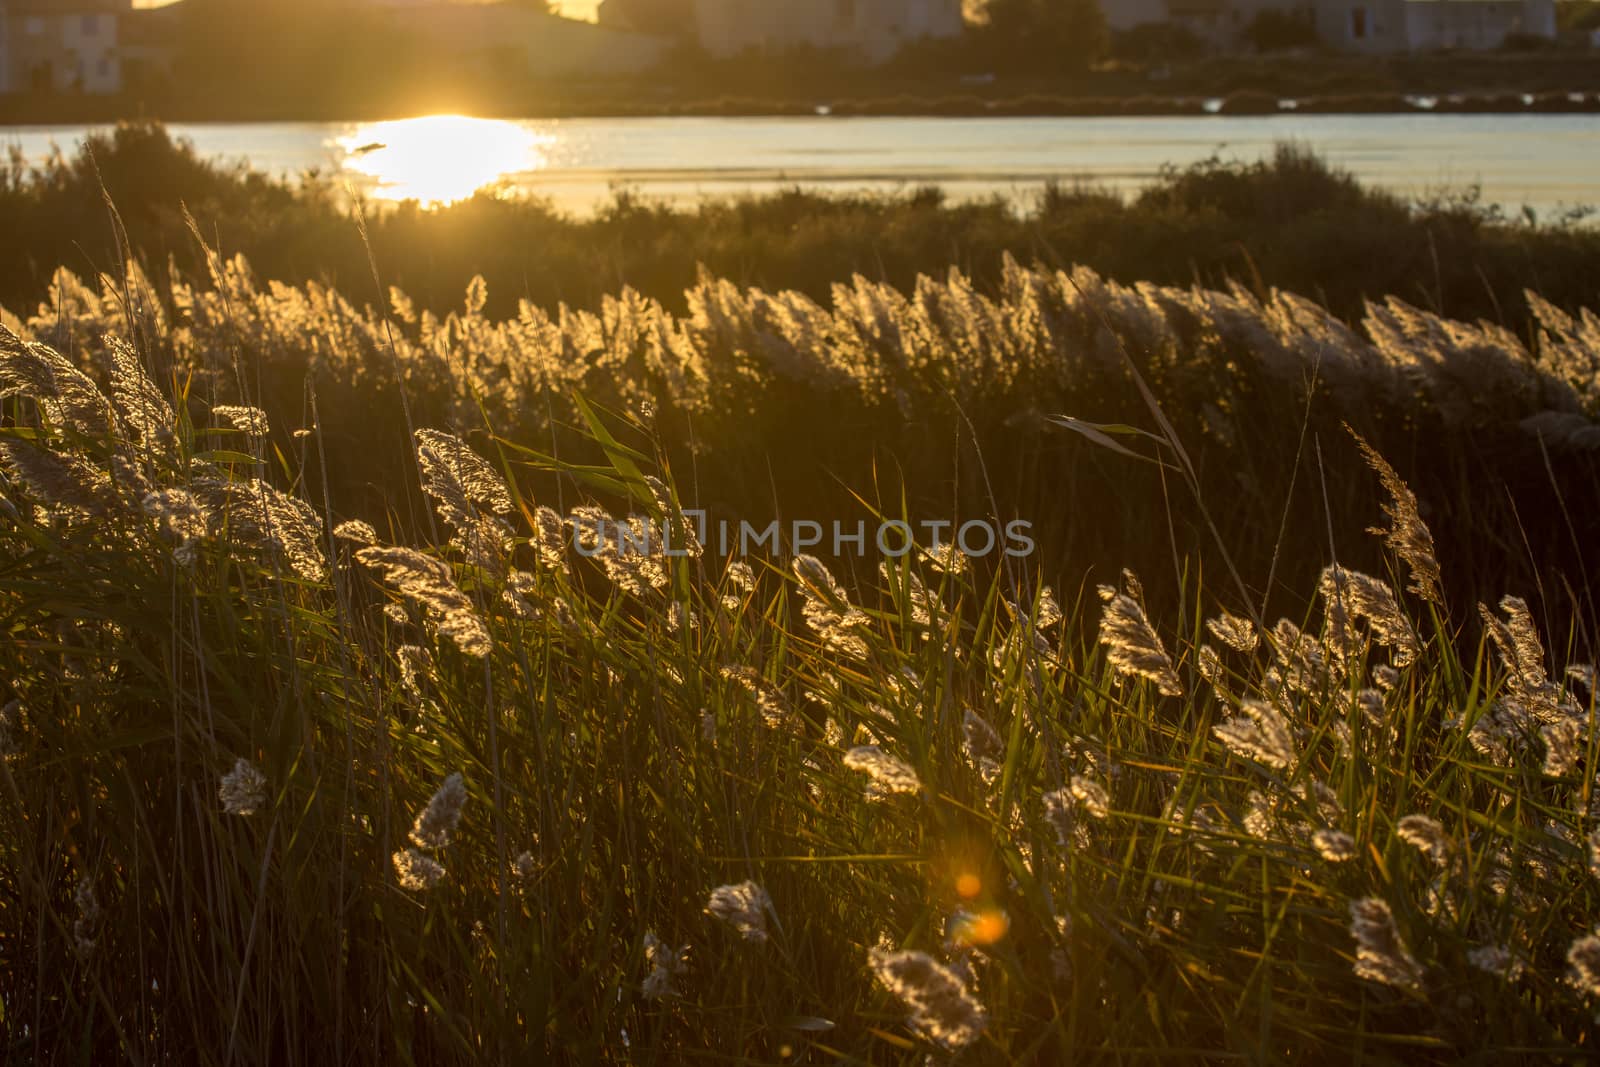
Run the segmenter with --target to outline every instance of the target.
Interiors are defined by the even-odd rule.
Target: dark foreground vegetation
[[[0,1048],[18,1060],[256,1063],[719,1062],[1122,1062],[1148,1058],[1401,1063],[1590,1058],[1600,986],[1600,737],[1593,713],[1600,527],[1600,350],[1592,231],[1497,222],[1468,203],[1416,209],[1368,192],[1301,155],[1175,174],[1134,204],[1064,192],[1022,221],[995,206],[786,197],[673,214],[626,201],[583,223],[486,198],[436,214],[404,210],[368,219],[372,261],[332,190],[295,191],[201,166],[151,131],[128,130],[98,152],[112,215],[85,160],[12,182],[0,261],[15,270],[0,348]],[[729,522],[1031,521],[1036,550],[1018,559],[778,543],[744,557],[660,551],[695,506]],[[602,518],[655,538],[597,543]]]

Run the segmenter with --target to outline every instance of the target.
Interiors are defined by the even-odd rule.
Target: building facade
[[[128,0],[19,0],[11,0],[3,9],[5,70],[3,84],[9,92],[113,94],[123,89],[122,64],[119,48],[119,21],[132,8]]]
[[[1268,11],[1302,21],[1328,46],[1344,51],[1375,54],[1456,49],[1491,50],[1515,34],[1552,38],[1556,35],[1555,0],[1103,0],[1109,25],[1116,31],[1155,21],[1178,24],[1219,50],[1243,46],[1244,35],[1257,16]]]
[[[669,38],[550,15],[518,3],[453,3],[446,0],[408,0],[388,6],[395,24],[426,39],[438,51],[486,70],[499,70],[511,75],[528,74],[543,80],[626,77],[643,73],[658,65],[674,43]]]
[[[1500,47],[1508,36],[1515,34],[1553,39],[1558,35],[1554,0],[1525,0],[1519,3],[1508,3],[1496,0],[1410,0],[1406,4],[1407,34],[1411,50],[1465,49],[1489,50]]]
[[[706,51],[717,57],[729,57],[750,51],[779,52],[805,47],[853,51],[874,64],[889,59],[908,44],[922,39],[959,37],[964,27],[961,0],[784,0],[694,0],[694,17],[697,40]]]
[[[0,94],[12,92],[8,9],[4,0],[0,0]]]

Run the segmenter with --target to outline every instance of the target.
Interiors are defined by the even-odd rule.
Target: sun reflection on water
[[[556,139],[515,122],[450,115],[438,115],[408,119],[367,123],[338,138],[335,145],[343,151],[342,169],[367,179],[367,191],[377,198],[397,201],[413,199],[432,206],[466,199],[476,192],[518,175],[545,167],[544,148]]]

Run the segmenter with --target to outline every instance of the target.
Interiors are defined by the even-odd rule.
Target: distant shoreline
[[[33,100],[0,100],[0,126],[46,126],[112,123],[126,119],[156,118],[169,123],[366,122],[410,117],[426,113],[466,113],[485,118],[532,119],[735,117],[745,118],[836,117],[1014,118],[1019,117],[1178,117],[1402,114],[1600,114],[1600,91],[1415,94],[1381,92],[1292,97],[1247,89],[1222,96],[1081,96],[1032,94],[1001,98],[955,95],[929,96],[902,95],[857,97],[816,102],[748,97],[731,97],[674,103],[631,105],[606,103],[578,106],[481,106],[446,102],[434,107],[394,106],[321,112],[267,108],[167,108],[124,97]]]

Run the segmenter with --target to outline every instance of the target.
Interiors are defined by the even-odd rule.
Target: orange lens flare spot
[[[955,884],[956,891],[961,898],[970,900],[978,896],[982,890],[982,882],[976,874],[964,873],[957,877]]]
[[[956,939],[967,944],[982,946],[992,945],[1003,939],[1009,931],[1009,917],[1005,912],[998,909],[992,909],[963,919],[955,930]]]

